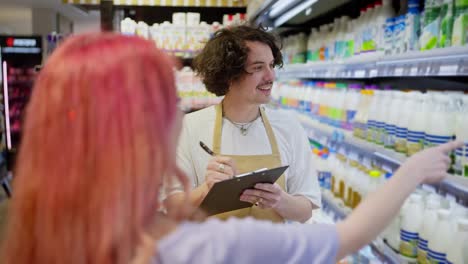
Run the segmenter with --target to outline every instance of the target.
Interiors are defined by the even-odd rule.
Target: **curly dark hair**
[[[230,82],[239,78],[246,73],[245,68],[249,50],[246,45],[246,41],[257,41],[268,45],[271,49],[274,59],[274,66],[282,67],[283,63],[281,51],[281,45],[277,37],[265,31],[264,27],[254,27],[243,25],[218,30],[215,34],[213,38],[208,41],[200,54],[194,58],[193,64],[195,72],[200,76],[207,90],[219,96],[225,95],[228,91]]]

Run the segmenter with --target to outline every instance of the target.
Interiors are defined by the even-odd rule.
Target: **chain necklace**
[[[261,115],[260,113],[254,120],[253,120],[249,122],[245,123],[240,123],[234,122],[227,118],[224,111],[224,107],[222,110],[222,115],[231,123],[240,130],[241,135],[245,136],[248,134],[248,130]]]
[[[237,123],[230,120],[229,121],[240,130],[240,133],[244,136],[246,136],[248,133],[248,129],[250,128],[257,118],[256,119],[248,123]]]

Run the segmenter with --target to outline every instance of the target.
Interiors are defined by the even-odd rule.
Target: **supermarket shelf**
[[[401,261],[398,254],[386,244],[385,244],[381,238],[378,238],[370,243],[371,248],[374,253],[379,256],[381,260],[385,263],[401,263]],[[323,207],[329,210],[333,211],[334,215],[340,219],[344,219],[349,213],[349,209],[345,208],[335,201],[336,199],[326,192],[322,192],[322,201]]]
[[[455,47],[440,49],[436,49],[429,51],[414,51],[394,56],[370,55],[360,58],[352,58],[348,60],[340,62],[320,62],[301,64],[296,64],[286,65],[283,69],[278,71],[278,78],[303,78],[360,79],[384,77],[415,77],[440,76],[444,77],[451,76],[468,76],[468,46],[463,47]]]
[[[113,0],[113,4],[117,6],[164,6],[201,7],[246,7],[246,1],[240,0],[186,0],[182,1],[174,0]],[[99,0],[61,0],[65,4],[91,5],[99,5],[101,1]]]
[[[380,146],[352,136],[350,132],[338,128],[334,128],[324,125],[319,125],[306,115],[296,112],[299,120],[304,127],[314,132],[315,136],[320,137],[316,140],[325,145],[330,142],[334,142],[345,146],[345,148],[350,148],[371,155],[380,162],[385,163],[385,165],[393,171],[408,158],[404,155],[393,151]],[[450,193],[468,205],[468,178],[453,175],[449,175],[449,177],[439,183],[433,184],[433,186],[443,193]],[[323,141],[328,140],[328,142]]]

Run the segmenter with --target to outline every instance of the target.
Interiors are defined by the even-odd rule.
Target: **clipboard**
[[[203,200],[200,206],[201,209],[209,216],[234,210],[251,207],[252,203],[240,201],[239,199],[243,191],[247,189],[253,189],[257,183],[275,183],[289,166],[284,166],[276,168],[243,174],[242,177],[237,177],[219,182],[215,183]]]

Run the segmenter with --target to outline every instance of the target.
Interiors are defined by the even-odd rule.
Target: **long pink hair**
[[[14,177],[13,191],[2,262],[19,264],[84,263],[128,263],[134,256],[143,231],[156,221],[155,215],[158,205],[158,192],[164,174],[172,174],[176,170],[170,132],[176,118],[176,91],[171,60],[155,47],[153,43],[140,38],[109,34],[87,34],[70,38],[56,50],[40,73],[27,109],[23,137]]]

